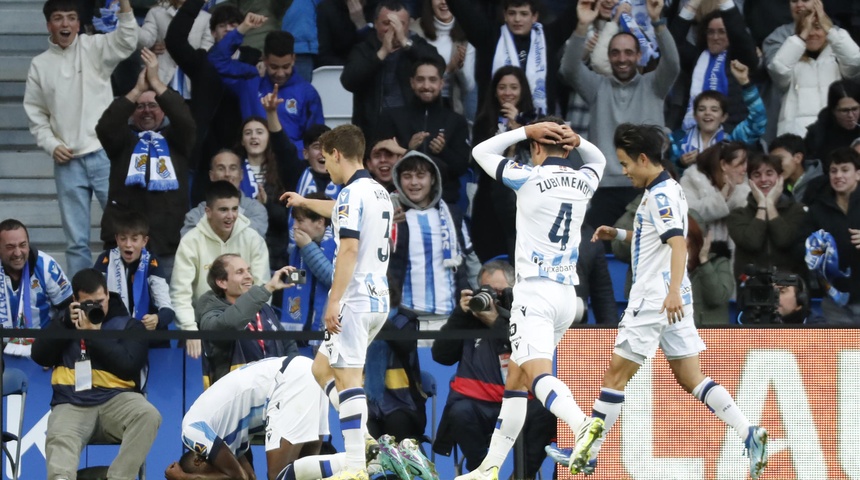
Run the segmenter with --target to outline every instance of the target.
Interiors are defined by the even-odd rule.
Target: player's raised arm
[[[331,218],[335,200],[308,199],[295,192],[285,192],[278,200],[285,202],[287,207],[305,207],[325,218]]]
[[[492,137],[482,142],[473,148],[472,155],[484,171],[493,178],[500,180],[497,175],[500,166],[505,160],[503,153],[509,146],[518,143],[527,139],[525,128],[521,127]]]

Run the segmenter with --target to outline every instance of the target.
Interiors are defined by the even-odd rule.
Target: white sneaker
[[[498,480],[499,467],[492,467],[484,472],[480,471],[480,468],[474,470],[466,474],[456,477],[455,476],[455,480]]]

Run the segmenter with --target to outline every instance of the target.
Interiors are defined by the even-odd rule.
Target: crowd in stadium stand
[[[606,172],[587,212],[584,233],[604,224],[629,229],[641,197],[620,166],[612,140],[616,125],[627,122],[660,125],[665,131],[664,165],[681,184],[691,209],[688,262],[698,326],[766,321],[788,325],[860,325],[860,19],[858,2],[843,0],[597,0],[175,0],[47,0],[44,13],[51,39],[47,50],[32,60],[23,102],[37,145],[53,158],[59,208],[67,243],[64,267],[38,248],[40,239],[12,218],[0,223],[0,310],[4,328],[76,328],[74,306],[100,289],[91,277],[77,275],[92,268],[104,274],[110,299],[109,317],[126,315],[148,328],[321,331],[335,247],[330,221],[305,209],[288,209],[279,198],[287,191],[318,199],[336,198],[342,187],[329,179],[318,137],[331,128],[323,100],[334,92],[314,88],[314,68],[338,66],[341,86],[352,95],[351,122],[364,131],[366,169],[393,195],[395,232],[388,278],[399,299],[386,328],[431,330],[465,328],[507,329],[506,293],[513,284],[516,195],[476,166],[470,146],[548,115],[559,115],[607,157]],[[503,342],[444,341],[433,345],[433,359],[448,366],[460,361],[435,449],[446,454],[458,440],[448,424],[474,419],[472,438],[489,436],[497,411],[484,406],[501,403],[500,360],[511,347]],[[414,343],[374,342],[377,362],[367,364],[371,414],[383,418],[403,409],[403,423],[376,422],[371,433],[420,436],[426,422]],[[631,251],[618,242],[586,246],[592,233],[581,234],[578,292],[596,324],[616,326],[619,312],[608,263],[629,263]],[[212,383],[236,365],[294,350],[293,346],[187,341],[189,356],[202,357]],[[32,357],[45,366],[67,365],[80,349],[73,344],[48,355],[38,340],[11,339],[4,353]],[[93,351],[93,369],[113,370],[115,395],[135,390],[136,357],[123,367],[99,364]],[[89,251],[92,196],[103,206],[100,255]],[[471,311],[468,300],[484,286],[498,298],[490,313]],[[480,463],[487,446],[462,447],[469,468]],[[521,164],[531,162],[525,141],[505,153]],[[534,476],[544,453],[527,451],[528,474]],[[69,403],[77,394],[55,384],[55,403]],[[279,275],[306,271],[306,283],[284,282]],[[406,371],[406,383],[395,384],[386,370]],[[771,305],[760,305],[760,291],[772,292]],[[319,344],[314,341],[297,345],[307,355]],[[108,396],[84,399],[84,404],[109,403]],[[542,406],[528,410],[539,426]],[[55,449],[71,448],[49,434]]]

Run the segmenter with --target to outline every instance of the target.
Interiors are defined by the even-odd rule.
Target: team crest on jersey
[[[285,101],[285,108],[288,113],[293,114],[297,114],[297,103],[296,99],[292,98]]]
[[[349,217],[349,205],[347,204],[342,204],[338,206],[338,217],[339,221],[347,221]]]
[[[37,278],[33,278],[31,284],[31,290],[36,290],[40,289],[40,283],[38,279]]]
[[[208,447],[205,445],[201,443],[197,442],[195,442],[194,446],[194,450],[199,456],[206,457],[208,456]]]

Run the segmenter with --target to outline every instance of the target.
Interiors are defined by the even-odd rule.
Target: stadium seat
[[[436,437],[437,405],[437,386],[435,377],[429,372],[422,370],[421,373],[421,383],[422,389],[425,394],[431,401],[431,418],[429,421],[431,428],[431,434],[430,438],[423,438],[422,441],[430,444],[431,461],[435,463],[435,453],[432,448],[433,443]]]
[[[353,95],[343,87],[340,81],[340,77],[344,66],[323,66],[315,69],[313,73],[312,85],[320,95],[326,125],[332,128],[341,125],[351,123],[353,104]]]
[[[7,456],[12,475],[12,480],[17,480],[20,472],[21,446],[19,440],[23,432],[24,414],[26,397],[28,389],[28,381],[26,376],[23,371],[15,368],[8,368],[3,371],[2,378],[2,395],[7,403],[4,411],[7,413],[11,411],[17,410],[19,419],[17,429],[15,433],[2,431],[2,446],[3,454]],[[14,397],[20,397],[18,407],[14,408],[13,399],[8,397]],[[8,444],[15,441],[15,455],[13,456]]]

